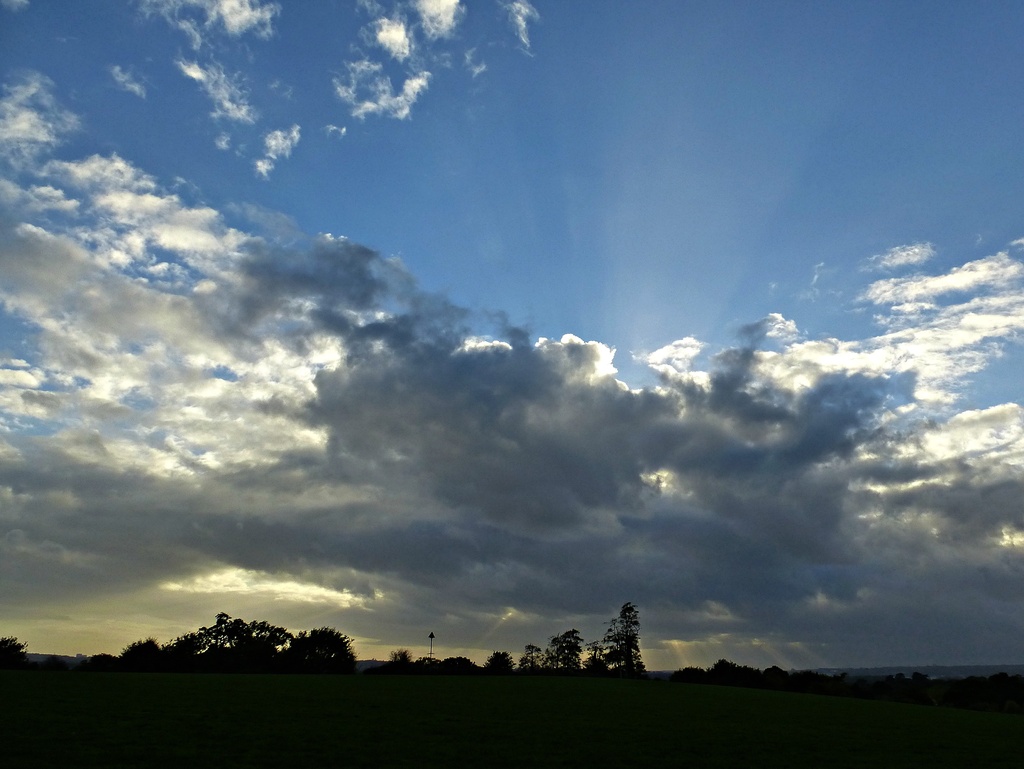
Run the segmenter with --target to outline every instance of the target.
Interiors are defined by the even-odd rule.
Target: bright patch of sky
[[[709,663],[722,656],[762,666],[1012,661],[1021,631],[1024,422],[1019,382],[1024,311],[1024,200],[1022,8],[1009,4],[559,2],[426,0],[290,3],[255,0],[0,0],[0,614],[34,652],[113,652],[135,639],[117,633],[194,629],[221,611],[303,627],[330,622],[366,642],[365,657],[416,644],[446,616],[453,650],[485,656],[498,644],[514,651],[575,625],[594,639],[625,600],[641,605],[648,668]]]

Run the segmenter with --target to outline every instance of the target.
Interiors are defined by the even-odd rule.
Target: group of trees
[[[579,631],[574,628],[550,637],[546,648],[527,643],[517,663],[508,651],[494,651],[482,667],[463,657],[454,657],[438,660],[427,657],[414,660],[410,652],[403,649],[393,651],[388,662],[366,672],[373,674],[418,674],[422,673],[461,674],[540,674],[613,676],[631,678],[645,677],[646,673],[640,650],[640,632],[639,611],[635,605],[628,602],[622,606],[618,616],[612,619],[603,639],[586,643]]]
[[[297,673],[354,673],[356,661],[351,638],[332,628],[324,627],[293,634],[284,628],[262,621],[249,622],[220,612],[213,625],[183,635],[164,645],[151,638],[130,643],[118,656],[106,654],[95,655],[79,665],[79,669],[89,671],[164,672]]]
[[[578,630],[572,629],[551,637],[545,649],[533,644],[527,644],[518,662],[518,670],[527,673],[581,673],[593,675],[611,675],[630,678],[644,677],[646,673],[640,650],[640,625],[638,608],[628,601],[621,608],[618,616],[612,620],[602,640],[585,643]]]
[[[933,679],[917,671],[908,677],[901,673],[882,677],[867,677],[850,680],[846,674],[830,675],[813,671],[786,671],[774,666],[761,670],[721,659],[709,668],[689,667],[676,670],[669,679],[673,682],[730,686],[890,701],[981,710],[1020,713],[1024,704],[1024,677],[1003,672],[986,677],[977,676],[960,679]]]

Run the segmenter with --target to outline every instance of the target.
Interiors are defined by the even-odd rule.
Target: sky
[[[227,614],[302,629],[331,625],[353,637],[359,658],[385,657],[395,647],[448,656],[513,652],[574,627],[594,641],[627,600],[639,607],[643,654],[649,670],[715,662],[788,667],[1007,663],[1024,661],[1024,353],[1024,65],[1021,3],[424,0],[296,3],[259,0],[0,0],[0,630],[41,653],[114,653],[141,637],[167,641]]]

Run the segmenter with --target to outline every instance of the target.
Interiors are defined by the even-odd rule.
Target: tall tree
[[[541,669],[544,661],[543,650],[538,646],[534,644],[527,644],[524,648],[524,652],[520,657],[518,663],[518,667],[521,672],[534,673]]]
[[[583,640],[578,630],[574,628],[559,635],[551,637],[545,655],[546,664],[548,668],[559,671],[577,671],[581,669],[581,658],[583,647]]]
[[[618,617],[612,620],[604,638],[604,642],[607,649],[605,659],[611,670],[615,671],[622,677],[640,677],[646,673],[640,650],[640,630],[639,611],[634,604],[628,602],[621,607]]]
[[[607,648],[603,641],[590,641],[585,646],[587,656],[583,664],[584,670],[590,675],[599,676],[606,675],[609,669],[607,661]]]

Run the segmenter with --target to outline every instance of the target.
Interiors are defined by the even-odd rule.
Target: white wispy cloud
[[[119,65],[115,65],[110,68],[111,75],[118,87],[141,98],[146,98],[146,88],[131,72],[123,69]]]
[[[451,36],[465,11],[458,0],[415,0],[415,7],[421,18],[421,22],[425,35],[430,39],[445,38]]]
[[[463,59],[465,68],[469,70],[472,76],[475,78],[487,70],[487,66],[485,62],[476,60],[476,47],[465,51]]]
[[[401,119],[407,119],[410,115],[412,107],[418,98],[428,87],[431,75],[428,71],[417,72],[406,79],[400,91],[396,93],[390,78],[383,72],[383,66],[379,63],[365,59],[347,63],[348,75],[347,82],[339,78],[333,79],[336,95],[343,101],[351,105],[351,116],[362,119],[369,115],[379,115]]]
[[[514,0],[503,5],[518,39],[525,50],[529,51],[530,47],[529,30],[529,23],[540,20],[540,13],[526,0]]]
[[[247,123],[254,123],[256,119],[256,110],[249,104],[247,94],[237,82],[239,76],[233,77],[226,74],[222,66],[214,62],[205,67],[194,61],[178,60],[176,63],[180,71],[187,77],[197,82],[214,104],[214,109],[210,115],[215,118],[222,118]]]
[[[1017,285],[1024,274],[1024,266],[1004,252],[962,265],[943,275],[931,276],[916,276],[882,280],[871,284],[861,298],[876,304],[903,305],[917,306],[921,303],[931,303],[943,295],[955,292],[967,292],[1009,284]]]
[[[234,38],[249,33],[265,39],[273,35],[273,21],[282,9],[278,3],[266,3],[259,0],[140,0],[140,8],[147,14],[159,14],[169,23],[186,34],[195,49],[204,43],[203,33],[217,29]]]
[[[0,6],[7,10],[15,12],[23,9],[27,7],[29,3],[29,0],[0,0]]]
[[[895,247],[883,253],[871,257],[867,263],[871,268],[893,269],[908,266],[915,266],[925,263],[934,257],[936,253],[931,243],[916,243],[915,244]]]
[[[11,162],[19,165],[27,163],[58,145],[66,134],[76,129],[79,124],[78,118],[58,105],[53,95],[53,81],[38,72],[29,72],[14,82],[5,84],[0,102],[0,155]]]
[[[329,136],[337,134],[338,138],[342,138],[346,135],[347,131],[347,127],[341,127],[331,124],[327,124],[324,128],[325,133]]]
[[[278,159],[289,157],[300,139],[300,126],[296,124],[286,131],[282,130],[273,130],[264,137],[264,157],[255,162],[255,168],[258,174],[264,178],[268,178]]]

